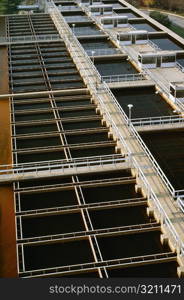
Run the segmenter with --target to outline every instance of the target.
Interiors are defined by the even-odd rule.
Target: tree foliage
[[[143,5],[148,6],[148,7],[154,4],[155,2],[155,0],[143,0]]]
[[[172,23],[167,15],[164,14],[157,11],[154,11],[150,12],[150,17],[151,17],[167,27],[170,27]]]
[[[17,12],[17,6],[21,4],[20,3],[23,1],[21,0],[0,0],[0,14],[13,14]]]

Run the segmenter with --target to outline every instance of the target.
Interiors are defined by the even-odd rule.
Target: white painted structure
[[[128,27],[128,17],[126,16],[109,16],[107,17],[102,17],[101,20],[102,25],[107,28],[122,27]]]
[[[94,15],[105,15],[112,14],[113,8],[113,6],[111,5],[100,4],[98,5],[90,5],[89,8],[90,12]]]
[[[138,56],[138,63],[141,68],[150,68],[164,67],[162,68],[169,67],[175,67],[176,65],[176,52],[174,51],[158,51],[156,52],[140,52]]]
[[[178,99],[183,102],[184,102],[184,81],[180,81],[182,82],[171,82],[170,85],[170,98],[173,102],[177,101],[175,100]]]
[[[117,38],[120,44],[123,45],[141,44],[146,44],[148,41],[148,32],[145,30],[138,30],[136,31],[132,31],[120,33],[118,33]]]
[[[90,5],[97,4],[101,5],[104,3],[100,1],[102,0],[81,0],[81,2],[80,3],[84,5]]]

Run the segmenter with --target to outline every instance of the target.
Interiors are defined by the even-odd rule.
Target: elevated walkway
[[[131,161],[129,156],[122,157],[122,155],[109,155],[76,159],[70,161],[64,160],[66,161],[52,161],[44,162],[19,164],[14,166],[8,165],[4,169],[0,170],[0,184],[4,184],[6,183],[29,179],[35,179],[47,177],[66,176],[91,173],[97,172],[118,170],[127,169],[131,168]]]
[[[171,115],[173,116],[167,116],[155,117],[149,118],[131,119],[131,123],[135,126],[137,131],[143,132],[152,131],[157,131],[161,130],[161,131],[165,130],[184,129],[184,117],[176,115]]]

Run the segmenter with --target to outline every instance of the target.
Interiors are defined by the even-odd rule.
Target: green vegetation
[[[13,14],[17,12],[17,6],[23,1],[21,0],[0,0],[0,14]]]
[[[177,34],[184,38],[184,28],[181,27],[172,23],[170,27],[168,28]]]
[[[151,17],[162,24],[167,27],[170,27],[172,23],[167,15],[161,13],[157,11],[153,11],[151,12],[150,13],[150,17]]]
[[[167,27],[167,28],[171,30],[177,34],[184,38],[184,29],[181,27],[175,24],[169,20],[169,17],[165,15],[164,14],[157,11],[153,11],[150,13],[150,17],[151,17]]]

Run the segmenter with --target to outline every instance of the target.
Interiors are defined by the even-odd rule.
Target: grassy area
[[[180,36],[184,38],[184,28],[181,27],[172,23],[170,27],[168,28]]]
[[[19,5],[20,4],[22,0],[0,0],[0,14],[12,14],[17,12],[17,5]]]

